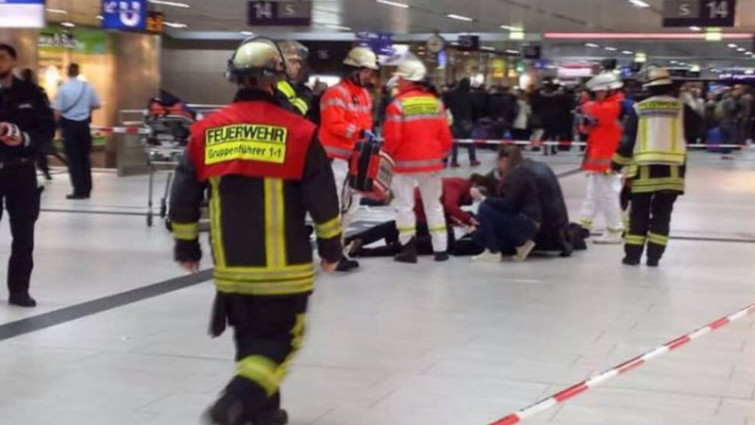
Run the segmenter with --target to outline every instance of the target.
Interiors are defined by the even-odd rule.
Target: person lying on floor
[[[513,256],[514,261],[524,261],[535,247],[534,239],[537,234],[543,219],[542,207],[535,176],[531,169],[524,165],[521,150],[515,146],[504,146],[498,152],[498,170],[501,175],[501,183],[491,196],[485,196],[484,191],[476,187],[471,190],[471,195],[474,200],[480,202],[477,219],[480,225],[473,239],[478,245],[486,249],[483,253],[473,258],[474,261],[501,261],[503,256]]]
[[[481,185],[483,177],[475,174],[471,179],[455,178],[446,178],[442,179],[443,187],[441,200],[446,218],[447,223],[454,225],[447,227],[449,244],[449,254],[454,255],[475,255],[481,253],[481,248],[476,246],[469,240],[456,240],[453,226],[469,228],[474,228],[478,223],[472,214],[462,209],[462,206],[472,205],[473,201],[470,194],[470,190],[473,185]],[[349,255],[355,257],[385,257],[397,255],[401,250],[396,222],[392,220],[380,224],[346,238],[345,243],[349,250]],[[417,218],[417,233],[415,242],[417,246],[419,255],[433,255],[433,250],[424,212],[420,191],[415,189],[415,214]],[[385,245],[374,247],[367,247],[384,240]]]

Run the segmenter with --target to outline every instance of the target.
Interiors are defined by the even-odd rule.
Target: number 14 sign
[[[691,26],[708,27],[734,27],[736,18],[736,0],[665,0],[663,14],[663,27],[687,27]]]

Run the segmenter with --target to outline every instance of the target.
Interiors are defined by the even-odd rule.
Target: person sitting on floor
[[[484,178],[479,175],[473,175],[471,179],[455,178],[446,178],[442,180],[443,187],[441,201],[447,221],[452,226],[448,226],[449,253],[453,255],[477,255],[481,250],[467,241],[457,241],[453,229],[453,225],[472,229],[479,224],[472,214],[462,209],[462,206],[472,205],[473,201],[470,194],[470,189],[475,185],[482,185]],[[377,225],[347,238],[345,243],[349,248],[349,255],[355,257],[380,257],[395,256],[401,249],[395,220],[391,220]],[[425,217],[420,191],[415,189],[415,214],[417,218],[417,231],[416,242],[419,255],[432,255],[433,251]],[[385,245],[376,247],[368,248],[368,246],[384,240]]]
[[[486,249],[481,255],[474,257],[473,261],[501,261],[503,255],[513,255],[514,261],[524,261],[535,247],[534,239],[543,220],[542,207],[535,178],[532,171],[524,165],[520,148],[513,146],[504,146],[498,152],[498,168],[502,175],[502,181],[497,191],[491,196],[485,196],[481,190],[475,187],[471,191],[472,198],[481,203],[478,213],[479,228],[474,238],[476,243]]]

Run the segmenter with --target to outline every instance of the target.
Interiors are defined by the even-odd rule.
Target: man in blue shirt
[[[102,106],[93,86],[78,78],[80,69],[78,64],[72,63],[68,68],[69,80],[60,87],[56,98],[52,105],[57,120],[61,129],[66,156],[68,160],[68,167],[73,187],[73,193],[67,196],[67,199],[89,199],[92,188],[91,163],[90,156],[92,148],[92,141],[90,125],[92,112]]]

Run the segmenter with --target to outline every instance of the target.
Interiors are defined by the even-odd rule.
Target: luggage
[[[364,197],[380,201],[384,201],[388,199],[390,195],[390,191],[393,174],[394,162],[386,153],[381,150],[381,144],[375,139],[368,138],[357,143],[349,161],[349,175],[348,182],[350,187],[354,190],[361,193]]]
[[[706,144],[709,146],[708,149],[709,152],[717,153],[721,153],[721,148],[716,147],[724,144],[725,135],[720,127],[716,127],[708,131],[707,135]]]

